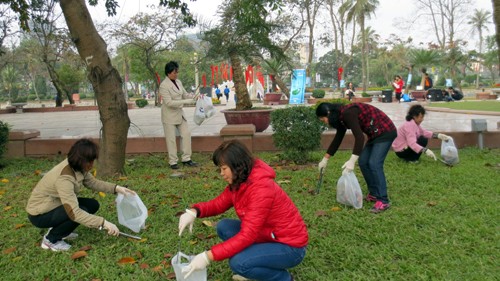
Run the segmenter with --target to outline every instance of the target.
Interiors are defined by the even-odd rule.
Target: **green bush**
[[[312,92],[312,96],[315,98],[323,98],[325,95],[325,90],[319,89],[314,89]]]
[[[135,102],[136,105],[140,108],[142,108],[146,106],[147,104],[148,106],[148,101],[145,99],[137,99]]]
[[[311,106],[315,112],[317,106],[322,103],[324,102],[333,103],[339,103],[343,105],[345,105],[350,103],[352,102],[347,99],[343,98],[338,98],[334,99],[329,99],[316,102],[317,103]]]
[[[310,160],[311,152],[319,148],[320,144],[321,134],[323,130],[323,126],[315,115],[315,111],[312,107],[300,106],[278,109],[271,112],[271,123],[274,134],[273,135],[274,144],[279,148],[283,150],[283,156],[285,160],[290,160],[298,164],[303,164]]]
[[[86,94],[82,93],[80,93],[80,100],[87,98]]]
[[[0,121],[0,160],[2,159],[7,147],[8,140],[10,127],[7,123],[5,123],[2,121]],[[0,165],[1,167],[1,163]]]

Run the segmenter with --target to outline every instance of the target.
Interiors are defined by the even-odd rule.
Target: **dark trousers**
[[[401,92],[399,93],[398,94],[396,91],[395,96],[398,102],[400,102],[402,94]]]
[[[70,219],[67,214],[63,206],[62,205],[44,214],[36,215],[37,216],[28,215],[30,222],[35,226],[41,228],[48,228],[52,227],[52,230],[48,233],[46,237],[51,243],[55,243],[63,238],[67,236],[75,230],[80,224]],[[78,198],[79,208],[91,214],[95,214],[99,208],[99,204],[97,200],[90,198]]]
[[[418,161],[422,153],[418,153],[414,151],[409,147],[400,152],[396,152],[396,155],[400,158],[407,161]],[[423,136],[420,136],[417,140],[417,144],[418,144],[423,147],[426,147],[428,143],[428,139]]]

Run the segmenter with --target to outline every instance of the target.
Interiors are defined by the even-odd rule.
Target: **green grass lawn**
[[[434,107],[440,107],[461,110],[487,111],[500,112],[500,101],[462,101],[458,102],[453,102],[439,103],[433,102],[425,106]]]
[[[349,151],[341,151],[329,162],[320,195],[314,195],[318,176],[316,162],[305,166],[283,165],[276,153],[258,154],[277,170],[277,180],[297,205],[307,224],[310,238],[307,254],[302,264],[291,270],[296,280],[478,280],[498,280],[500,269],[498,265],[500,246],[499,224],[500,150],[460,149],[460,164],[451,168],[423,156],[418,164],[403,163],[390,151],[385,167],[392,208],[381,214],[370,214],[371,204],[365,204],[359,211],[336,203],[336,182],[341,173],[340,166],[351,156]],[[189,204],[214,198],[223,188],[224,184],[207,154],[195,154],[194,160],[201,163],[201,167],[193,169],[181,168],[185,178],[171,178],[165,154],[127,158],[127,176],[115,180],[136,190],[150,211],[145,230],[138,234],[144,239],[139,241],[118,237],[110,237],[105,232],[80,226],[76,229],[81,237],[70,242],[73,246],[69,252],[51,252],[40,248],[39,243],[46,230],[31,226],[24,209],[31,190],[44,172],[60,161],[60,157],[37,159],[19,159],[11,161],[0,172],[0,252],[0,266],[3,280],[175,280],[170,260],[180,246],[185,253],[196,254],[219,242],[213,227],[206,226],[201,218],[195,222],[193,236],[188,232],[179,240],[177,214]],[[118,224],[113,195],[101,196],[86,190],[82,195],[98,199],[101,205],[98,214],[117,224],[123,232],[132,232]],[[231,280],[232,274],[227,261],[211,263],[208,269],[209,280]],[[70,257],[83,247],[90,247],[85,257],[74,260]],[[367,188],[358,168],[356,172],[364,193]],[[236,217],[232,210],[221,217]],[[217,223],[219,217],[205,219]],[[322,151],[314,156],[320,161]],[[125,258],[134,263],[120,263]]]

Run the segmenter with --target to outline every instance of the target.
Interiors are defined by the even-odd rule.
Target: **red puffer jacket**
[[[274,180],[276,175],[273,169],[261,160],[257,159],[247,181],[241,184],[238,191],[231,191],[228,185],[219,196],[207,202],[198,203],[192,206],[199,210],[198,217],[207,217],[221,214],[234,206],[236,213],[241,221],[241,231],[231,239],[215,245],[211,249],[214,259],[218,261],[232,257],[254,243],[275,242],[286,244],[293,247],[305,247],[308,242],[308,235],[306,226],[297,208],[289,197]]]

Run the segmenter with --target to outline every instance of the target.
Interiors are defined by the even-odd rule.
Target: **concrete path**
[[[13,129],[21,130],[32,129],[40,130],[40,138],[67,138],[98,137],[101,126],[98,111],[70,111],[66,112],[22,113],[0,114],[0,120],[11,125]],[[493,115],[470,114],[434,111],[428,110],[422,127],[437,132],[471,132],[471,119],[483,119],[487,120],[488,131],[498,131],[498,125],[500,121],[500,114]],[[128,111],[131,122],[128,137],[163,137],[163,129],[160,119],[160,107],[150,106],[143,108],[132,109]],[[194,107],[185,107],[184,110],[193,136],[204,135],[218,135],[221,128],[226,125],[224,115],[219,111],[230,108],[234,108],[234,100],[230,98],[229,103],[216,106],[216,114],[199,126],[193,123]],[[405,103],[390,103],[372,102],[371,104],[383,110],[392,119],[396,126],[401,125],[404,121],[405,116],[409,107],[417,102]],[[264,132],[272,132],[272,128],[270,127]],[[274,108],[286,107],[281,105]],[[259,102],[254,105],[259,107]]]

